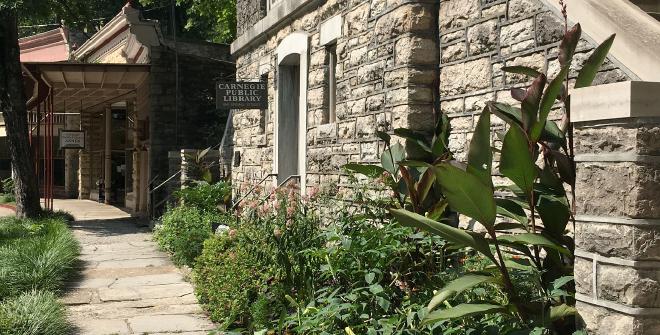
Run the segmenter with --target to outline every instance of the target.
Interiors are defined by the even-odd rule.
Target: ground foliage
[[[226,219],[221,210],[231,194],[231,186],[223,181],[213,184],[205,182],[197,182],[194,186],[188,187],[175,192],[177,203],[166,211],[154,231],[154,238],[162,249],[172,254],[173,261],[179,265],[193,266],[196,258],[201,254],[204,241],[213,235],[213,229],[223,223]]]
[[[61,292],[64,282],[73,274],[80,249],[79,245],[67,226],[67,213],[44,213],[42,218],[33,220],[8,217],[0,219],[0,291],[0,334],[15,335],[65,335],[73,332],[67,320],[64,307],[57,299],[55,294]]]

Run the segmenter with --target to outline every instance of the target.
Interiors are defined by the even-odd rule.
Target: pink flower
[[[288,207],[287,208],[287,217],[292,217],[295,211],[295,207],[291,205]]]

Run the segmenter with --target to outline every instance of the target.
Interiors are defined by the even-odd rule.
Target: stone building
[[[57,43],[58,49],[64,44],[70,50],[68,59],[26,59],[24,63],[28,83],[34,82],[34,95],[28,103],[35,130],[43,128],[34,121],[44,119],[44,110],[49,110],[47,97],[52,97],[56,142],[58,129],[85,131],[86,144],[83,150],[61,150],[56,146],[54,157],[63,161],[60,171],[63,176],[63,196],[96,200],[99,196],[97,181],[103,180],[106,187],[105,201],[131,210],[140,214],[146,214],[167,197],[166,187],[150,191],[169,178],[168,151],[185,149],[201,149],[218,144],[228,111],[215,109],[215,79],[234,75],[235,67],[230,58],[228,45],[173,39],[162,34],[158,22],[143,19],[140,11],[127,4],[119,13],[96,33],[75,49],[67,43]],[[37,143],[41,143],[44,137],[35,131]]]
[[[464,158],[477,117],[487,101],[513,102],[509,89],[528,85],[524,78],[502,72],[503,66],[526,65],[545,72],[552,78],[559,72],[558,47],[564,28],[558,0],[237,0],[238,37],[230,47],[236,62],[238,79],[268,81],[268,110],[235,110],[224,140],[222,163],[236,185],[275,186],[292,177],[300,180],[301,192],[312,186],[330,183],[351,187],[340,166],[349,162],[376,163],[384,147],[375,133],[403,127],[420,130],[430,129],[438,112],[449,115],[453,129],[450,146],[460,159]],[[659,213],[640,208],[660,208],[660,197],[650,189],[659,187],[657,155],[641,147],[653,145],[643,138],[660,140],[656,124],[660,101],[643,98],[642,94],[658,86],[629,85],[638,81],[660,81],[660,27],[658,1],[587,0],[568,2],[568,21],[581,23],[584,32],[575,56],[575,65],[579,68],[596,45],[613,33],[618,33],[615,43],[595,85],[618,85],[620,96],[601,87],[615,105],[578,103],[573,110],[584,108],[583,114],[596,113],[583,122],[576,118],[576,137],[597,138],[602,147],[584,145],[579,168],[578,215],[576,280],[578,284],[578,305],[589,331],[595,334],[660,334],[657,318],[660,314],[660,269],[657,237]],[[594,181],[607,177],[603,171],[620,172],[624,169],[631,187],[640,189],[633,197],[626,197],[627,205],[640,211],[615,211],[619,193],[599,193],[601,197],[612,197],[608,206],[591,206],[590,188],[615,185],[602,185]],[[620,233],[626,236],[621,249],[642,242],[641,250],[652,252],[625,255],[605,246]],[[635,291],[622,280],[604,284],[601,279],[612,275],[612,266],[620,267],[643,290]],[[604,154],[605,149],[622,150],[621,146],[631,149],[626,154]],[[494,119],[492,132],[503,128],[505,124]],[[620,124],[621,129],[602,126],[610,123]],[[627,143],[617,143],[625,131]],[[616,113],[602,111],[622,107]],[[642,233],[652,237],[636,240]],[[610,166],[613,158],[621,162]],[[650,125],[634,130],[648,121]]]

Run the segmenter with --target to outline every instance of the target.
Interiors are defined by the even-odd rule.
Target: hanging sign
[[[268,109],[267,82],[238,82],[220,81],[216,83],[216,90],[217,108],[222,109]]]
[[[66,130],[60,129],[59,134],[60,149],[85,149],[85,132],[78,130]]]

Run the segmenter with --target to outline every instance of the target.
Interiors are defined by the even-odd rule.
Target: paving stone
[[[163,273],[165,274],[150,275],[129,277],[117,279],[117,280],[112,286],[112,288],[137,287],[140,286],[159,285],[162,285],[180,283],[183,281],[183,276],[178,273]]]
[[[131,334],[130,330],[125,320],[121,319],[89,319],[85,320],[79,320],[76,324],[79,334],[83,335],[116,335]]]
[[[204,318],[187,315],[158,315],[154,316],[140,316],[128,319],[128,322],[132,330],[137,333],[166,332],[176,332],[191,331],[210,330],[214,328],[213,324]]]
[[[193,286],[186,281],[183,273],[173,265],[165,253],[158,250],[157,246],[151,239],[151,234],[131,222],[126,214],[115,208],[89,201],[73,200],[55,200],[55,208],[68,211],[77,218],[95,218],[89,221],[77,221],[71,226],[82,247],[81,279],[69,283],[69,291],[60,299],[66,304],[72,322],[78,329],[77,335],[169,334],[192,335],[205,334],[215,327],[204,314],[193,293]]]

